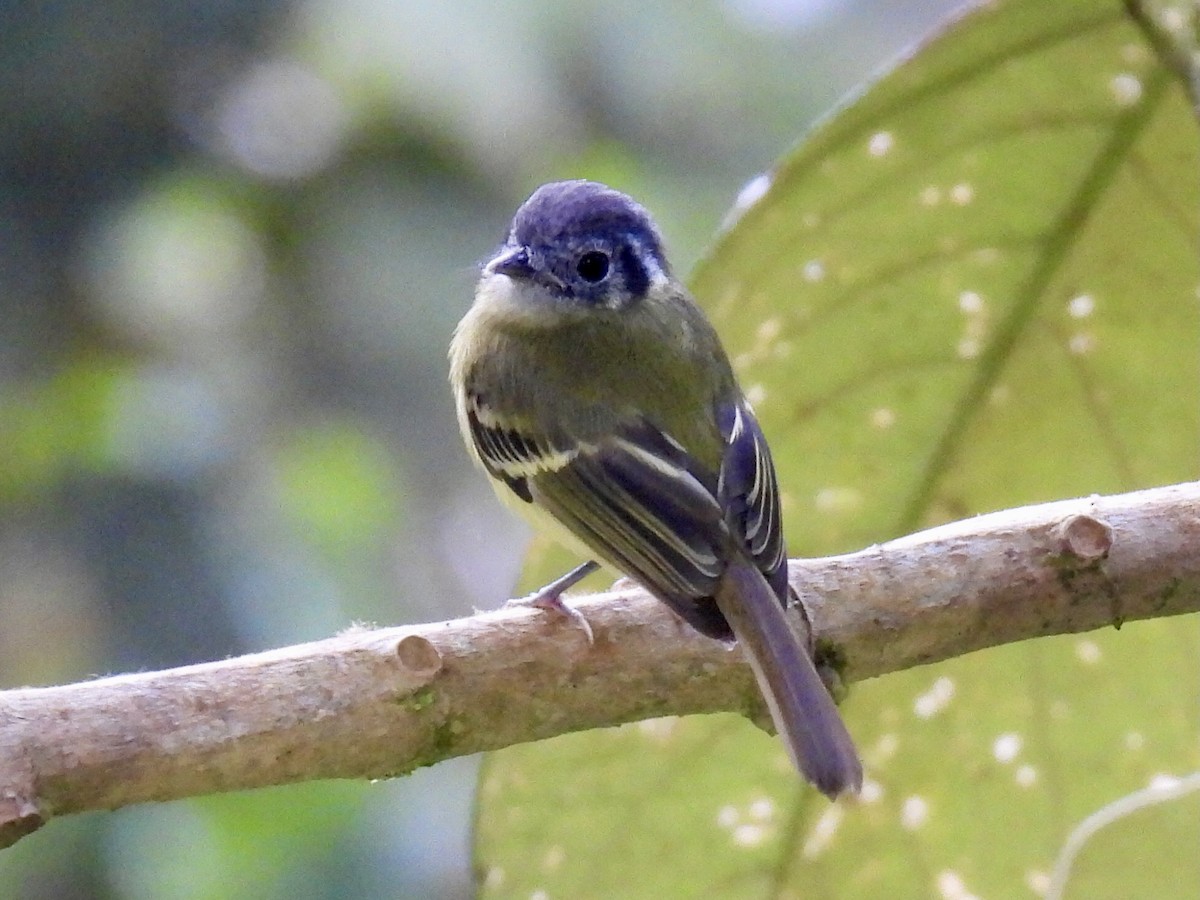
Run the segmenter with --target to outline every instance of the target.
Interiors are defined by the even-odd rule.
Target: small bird
[[[517,210],[504,245],[483,268],[473,305],[455,330],[450,349],[451,377],[459,423],[468,448],[503,499],[538,525],[552,524],[560,540],[590,560],[534,596],[549,603],[600,563],[633,578],[703,635],[743,646],[776,725],[798,770],[829,798],[861,788],[862,769],[855,747],[808,653],[789,626],[784,612],[791,600],[776,477],[768,446],[712,325],[670,270],[658,230],[646,210],[628,196],[599,183],[579,180],[544,184]]]

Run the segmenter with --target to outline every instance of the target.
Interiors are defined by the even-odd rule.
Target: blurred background
[[[478,263],[499,243],[514,208],[541,182],[570,176],[602,179],[634,194],[656,214],[680,272],[690,269],[740,190],[853,87],[931,28],[951,4],[914,0],[619,0],[603,5],[536,0],[417,2],[402,0],[141,0],[68,0],[0,6],[0,588],[0,686],[58,683],[116,671],[161,668],[328,636],[353,622],[389,624],[442,619],[497,605],[513,591],[526,533],[497,506],[460,447],[445,378],[445,349],[453,326],[469,304]],[[0,896],[19,898],[462,897],[470,895],[469,820],[476,764],[467,759],[383,784],[314,784],[57,820],[0,856]]]

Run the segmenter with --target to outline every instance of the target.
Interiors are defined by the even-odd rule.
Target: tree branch
[[[381,778],[446,759],[568,732],[663,715],[732,710],[761,717],[757,689],[739,655],[692,632],[661,605],[636,589],[575,600],[596,634],[591,647],[578,627],[534,609],[511,608],[432,625],[351,631],[323,641],[217,662],[67,685],[0,691],[0,847],[11,844],[55,815],[319,778]],[[842,556],[792,562],[792,572],[827,656],[840,662],[843,677],[855,681],[1007,642],[1200,610],[1200,482],[1119,495],[1058,502],[982,516]]]

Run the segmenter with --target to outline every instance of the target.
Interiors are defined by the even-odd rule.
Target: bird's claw
[[[589,622],[583,614],[564,600],[560,592],[543,589],[522,598],[510,599],[504,606],[509,607],[534,607],[564,616],[578,626],[585,636],[589,646],[594,646],[595,642],[594,632]]]

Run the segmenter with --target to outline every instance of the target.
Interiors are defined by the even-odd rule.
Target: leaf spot
[[[928,821],[929,809],[927,801],[922,797],[914,795],[905,799],[902,805],[900,818],[902,827],[909,831],[914,831],[922,827]]]
[[[1091,352],[1096,346],[1096,338],[1084,331],[1080,331],[1073,335],[1067,343],[1067,348],[1076,356],[1083,356]]]
[[[879,802],[883,797],[885,792],[881,784],[875,780],[868,778],[864,781],[858,797],[859,804],[874,804]]]
[[[892,427],[896,421],[896,413],[892,409],[885,407],[880,407],[873,410],[870,414],[869,420],[872,427],[881,430],[885,430]]]
[[[1068,313],[1072,318],[1079,319],[1085,319],[1093,314],[1095,307],[1095,301],[1092,295],[1088,294],[1080,294],[1068,301],[1067,306]]]
[[[496,889],[500,887],[504,884],[506,876],[505,870],[500,867],[495,866],[488,868],[483,878],[483,887],[487,889]]]
[[[1110,83],[1110,91],[1118,106],[1125,107],[1133,105],[1141,99],[1142,93],[1142,82],[1135,76],[1127,72],[1114,76]]]
[[[845,513],[854,511],[862,505],[863,498],[860,492],[850,487],[831,487],[820,489],[815,496],[815,505],[818,511],[826,513]]]
[[[769,821],[774,817],[776,810],[774,802],[770,797],[762,797],[752,802],[749,807],[748,811],[751,818],[761,821]]]
[[[1078,642],[1075,647],[1075,653],[1080,662],[1089,665],[1097,664],[1102,658],[1102,652],[1098,644],[1091,640],[1085,639]]]
[[[1095,345],[1095,340],[1092,334],[1085,332],[1079,332],[1074,334],[1069,338],[1068,347],[1071,353],[1076,356],[1085,355],[1093,350]]]
[[[1009,732],[998,736],[993,745],[993,754],[996,760],[1001,763],[1008,763],[1013,761],[1020,751],[1023,742],[1019,734]]]
[[[760,342],[769,342],[774,340],[778,337],[782,330],[782,323],[780,317],[771,317],[763,321],[759,326],[757,330],[757,337]]]
[[[894,757],[899,747],[899,740],[896,734],[890,732],[880,736],[872,751],[872,755],[876,764],[880,764]]]
[[[928,691],[918,696],[914,704],[914,712],[919,718],[928,719],[945,709],[955,694],[955,684],[949,677],[943,676],[937,679]]]
[[[985,307],[985,303],[982,295],[975,291],[964,291],[959,294],[958,303],[959,309],[964,315],[973,316],[983,313]]]
[[[1051,880],[1049,874],[1041,870],[1031,870],[1026,873],[1025,880],[1027,887],[1035,894],[1041,896],[1045,896],[1051,887]]]
[[[895,143],[893,133],[886,131],[880,131],[871,136],[868,143],[868,151],[871,156],[876,157],[882,157],[889,153],[893,148]]]
[[[1152,790],[1167,792],[1176,789],[1180,783],[1180,779],[1177,776],[1161,773],[1151,777],[1148,787]]]
[[[829,847],[839,828],[844,816],[844,808],[838,805],[831,805],[826,808],[816,821],[806,838],[801,851],[804,857],[810,859],[817,857]]]
[[[936,882],[939,895],[945,900],[980,900],[977,896],[968,890],[961,876],[952,870],[947,870],[938,874]]]
[[[732,833],[732,838],[735,845],[742,847],[755,847],[761,845],[767,838],[770,830],[760,825],[747,823],[737,826]]]

